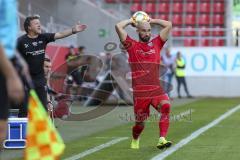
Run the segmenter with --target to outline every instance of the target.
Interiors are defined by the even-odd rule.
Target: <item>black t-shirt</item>
[[[43,67],[45,54],[45,50],[48,43],[51,42],[55,41],[54,37],[55,35],[55,33],[42,33],[44,34],[40,34],[37,38],[29,38],[26,34],[18,38],[17,43],[17,48],[20,54],[21,54],[28,64],[30,72],[30,74],[33,80],[36,87],[45,85],[46,81],[44,75],[44,71]]]

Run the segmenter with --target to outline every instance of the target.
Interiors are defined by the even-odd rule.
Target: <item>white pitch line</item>
[[[201,128],[194,132],[190,135],[187,137],[183,139],[178,143],[171,148],[170,148],[158,155],[152,158],[151,160],[162,160],[187,144],[194,139],[198,137],[198,136],[206,131],[219,123],[223,120],[231,115],[235,112],[240,109],[240,105],[237,106],[230,110],[225,113],[218,118],[213,121],[207,125]]]
[[[122,138],[118,138],[108,142],[95,147],[91,149],[87,150],[83,152],[73,156],[66,159],[64,160],[79,160],[79,159],[84,157],[88,155],[103,149],[111,146],[115,144],[120,142],[121,141],[128,139],[128,137],[120,137]]]

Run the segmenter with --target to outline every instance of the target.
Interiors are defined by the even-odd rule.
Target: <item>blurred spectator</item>
[[[83,46],[79,46],[78,49],[78,55],[84,55],[85,53],[85,47]]]
[[[69,51],[67,55],[65,56],[65,60],[68,61],[72,60],[72,59],[76,58],[77,54],[76,53],[73,45],[72,45],[70,46],[69,47]]]
[[[51,89],[49,85],[50,76],[52,64],[50,59],[45,53],[44,64],[44,73],[47,83],[46,82],[47,98],[47,106],[49,115],[52,115],[49,113],[53,113],[53,107],[51,94],[56,94],[56,92]]]
[[[174,67],[173,69],[175,62],[175,58],[176,60],[175,56],[171,55],[170,50],[168,49],[166,49],[165,55],[164,53],[162,57],[164,66],[167,68],[167,71],[165,75],[164,76],[164,80],[168,83],[163,87],[165,87],[165,91],[169,92],[168,94],[170,98],[170,88],[172,84],[172,78],[174,74]]]
[[[82,81],[82,77],[81,79],[79,68],[78,70],[79,64],[79,59],[78,54],[75,50],[74,46],[70,46],[69,48],[69,52],[66,56],[65,58],[67,65],[68,69],[67,70],[67,74],[69,75],[68,77],[68,81],[67,79],[68,84],[81,85]]]
[[[178,98],[182,98],[181,94],[180,93],[180,88],[182,84],[184,87],[185,92],[188,98],[192,98],[192,97],[189,93],[186,82],[185,77],[185,62],[180,52],[178,50],[177,55],[175,63],[175,72],[177,83],[177,88]]]

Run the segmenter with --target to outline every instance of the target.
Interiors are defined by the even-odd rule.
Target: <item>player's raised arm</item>
[[[61,32],[59,32],[55,33],[54,39],[56,40],[57,39],[61,39],[77,33],[80,32],[84,31],[87,27],[86,25],[82,24],[79,22],[77,24],[70,29],[67,29]]]
[[[170,32],[172,28],[172,23],[169,21],[158,19],[151,19],[150,22],[152,24],[156,24],[162,26],[163,28],[160,32],[160,36],[162,39],[162,40],[166,41],[168,38]]]
[[[127,31],[126,33],[125,27],[126,27],[131,24],[133,24],[132,19],[129,19],[121,21],[115,25],[115,28],[121,42],[124,42],[125,41],[127,36]]]

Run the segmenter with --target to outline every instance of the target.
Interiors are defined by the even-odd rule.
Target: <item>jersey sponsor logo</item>
[[[155,54],[155,50],[153,49],[148,50],[150,51],[137,50],[136,51],[137,54],[141,54],[146,55]]]
[[[24,44],[24,47],[27,48],[29,47],[29,44]]]
[[[38,44],[38,42],[32,42],[32,45],[36,47]]]
[[[46,53],[45,52],[44,49],[41,50],[29,52],[26,52],[26,55],[30,55],[35,56],[42,54]]]

